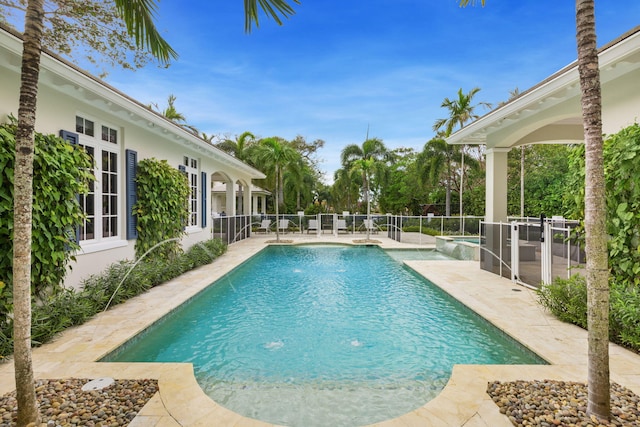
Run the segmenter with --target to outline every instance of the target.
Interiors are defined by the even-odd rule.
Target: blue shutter
[[[133,208],[137,201],[136,183],[137,167],[137,152],[133,150],[128,149],[125,150],[126,187],[126,236],[127,240],[135,239],[138,237],[137,226],[137,217],[133,212]]]
[[[202,218],[201,225],[202,228],[206,228],[207,224],[207,218],[208,214],[207,209],[207,176],[206,172],[201,172],[201,213],[202,211],[201,218]]]
[[[179,171],[186,174],[186,166],[181,164],[181,165],[178,166]]]
[[[61,138],[69,142],[74,145],[78,144],[78,141],[79,135],[76,133],[64,130],[60,130],[59,135]]]
[[[77,145],[79,141],[79,135],[73,132],[60,129],[59,136],[73,145]],[[68,234],[70,239],[76,243],[80,243],[80,226],[75,226],[75,232],[71,229],[68,230]],[[79,204],[79,195],[76,195],[76,199]]]

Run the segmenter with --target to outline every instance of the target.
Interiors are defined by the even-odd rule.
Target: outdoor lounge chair
[[[312,232],[310,231],[318,232],[318,221],[316,220],[309,220],[308,224],[307,233]]]
[[[336,225],[337,231],[338,233],[342,231],[346,233],[348,232],[347,226],[346,224],[346,220],[342,219],[338,219]]]
[[[280,219],[278,225],[278,230],[282,232],[288,232],[289,226],[289,220],[287,219]]]
[[[260,225],[256,230],[256,232],[260,232],[269,233],[271,225],[271,221],[267,219],[264,220],[263,219]]]

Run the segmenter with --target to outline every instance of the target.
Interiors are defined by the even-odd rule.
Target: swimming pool
[[[437,395],[447,382],[454,364],[463,363],[490,364],[538,364],[544,362],[409,269],[402,266],[377,247],[310,246],[306,247],[277,246],[266,249],[108,357],[105,361],[192,362],[200,385],[210,397],[222,405],[243,415],[282,425],[297,426],[352,426],[372,423],[404,414],[422,405]]]

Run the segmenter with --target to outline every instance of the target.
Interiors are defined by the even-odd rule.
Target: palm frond
[[[177,52],[162,38],[155,26],[154,21],[154,17],[156,10],[156,4],[154,0],[115,0],[116,7],[124,22],[128,32],[133,38],[138,47],[148,49],[154,57],[164,64],[169,63],[171,59],[176,59],[178,56]]]
[[[252,29],[252,24],[255,23],[257,29],[259,26],[259,6],[267,16],[273,18],[278,25],[283,25],[280,16],[287,18],[295,13],[295,11],[291,5],[285,0],[244,0],[245,16],[245,32],[250,33]],[[300,0],[292,0],[295,4],[300,4]]]

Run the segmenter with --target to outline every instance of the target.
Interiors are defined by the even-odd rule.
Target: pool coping
[[[477,261],[405,261],[406,265],[548,361],[551,365],[456,365],[446,386],[438,396],[421,407],[400,417],[374,424],[383,427],[432,426],[511,426],[509,419],[501,414],[486,392],[487,383],[493,381],[548,379],[587,382],[587,345],[586,330],[556,320],[536,302],[535,292],[491,273],[481,270]],[[271,424],[241,416],[217,404],[206,395],[196,382],[191,364],[169,363],[103,363],[95,362],[187,300],[195,296],[213,281],[223,277],[234,268],[264,248],[267,239],[254,237],[230,246],[228,252],[213,263],[190,272],[96,316],[85,324],[65,331],[52,342],[34,350],[33,355],[35,378],[94,378],[108,376],[124,379],[158,378],[160,389],[129,426],[209,426],[213,422],[221,426],[267,426]],[[640,395],[640,356],[611,343],[610,348],[611,379]],[[0,363],[0,395],[15,389],[13,363]],[[330,236],[312,236],[294,243],[354,243],[346,239]],[[411,248],[385,237],[375,235],[382,248]]]

